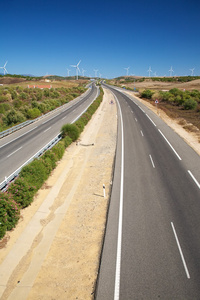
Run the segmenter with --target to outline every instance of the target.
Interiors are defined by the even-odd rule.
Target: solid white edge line
[[[177,244],[180,254],[185,270],[186,274],[188,279],[190,279],[190,275],[186,264],[182,250],[179,242],[178,237],[176,233],[175,228],[173,224],[173,222],[171,222],[171,224],[173,231]]]
[[[153,168],[155,168],[155,166],[151,155],[149,155]]]
[[[179,160],[183,160],[181,158],[171,144],[167,139],[160,129],[158,129],[158,130],[163,137],[171,148],[179,159]]]
[[[118,104],[120,114],[121,124],[121,136],[122,142],[121,161],[121,174],[120,193],[120,199],[119,214],[118,231],[117,250],[116,264],[115,281],[114,300],[118,300],[119,299],[120,287],[120,277],[121,259],[121,255],[122,235],[122,231],[123,211],[123,196],[124,176],[124,139],[123,124],[123,120],[122,115],[121,108],[118,101],[116,96],[114,95],[116,100]]]
[[[141,135],[144,136],[144,135],[141,129]]]
[[[150,118],[148,114],[146,114],[146,115],[155,127],[156,127],[156,125],[152,119]]]
[[[21,149],[22,149],[22,145],[21,147],[17,149],[13,152],[6,157],[8,158]]]
[[[200,190],[200,184],[199,183],[194,176],[190,170],[188,170],[188,172],[198,187]]]

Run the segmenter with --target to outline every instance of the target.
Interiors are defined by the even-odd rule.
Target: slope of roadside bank
[[[200,132],[197,127],[196,130],[192,132],[192,131],[189,132],[185,129],[183,127],[180,123],[180,121],[184,121],[184,126],[187,125],[191,126],[190,125],[192,124],[187,124],[187,122],[183,120],[170,118],[162,109],[157,109],[156,106],[136,96],[134,92],[125,90],[124,92],[131,96],[135,97],[136,98],[156,114],[158,114],[161,119],[178,134],[182,138],[183,138],[186,143],[191,147],[200,155]]]
[[[109,104],[113,96],[105,89],[104,99],[100,107],[84,130],[78,145],[72,144],[67,150],[63,158],[52,175],[38,194],[32,205],[23,211],[23,218],[14,231],[9,234],[9,239],[5,247],[1,249],[0,258],[1,263],[0,270],[1,287],[0,287],[1,299],[91,299],[99,265],[99,258],[102,240],[104,232],[112,171],[115,152],[117,131],[117,109],[115,104]],[[103,183],[106,187],[106,198],[103,197]]]

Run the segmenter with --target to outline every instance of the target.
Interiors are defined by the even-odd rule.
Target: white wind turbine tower
[[[149,78],[151,75],[151,71],[152,73],[151,66],[148,67],[150,68],[146,71],[149,72]]]
[[[0,67],[2,69],[4,69],[4,76],[6,72],[8,75],[8,72],[5,67],[6,67],[8,61],[7,60],[3,67]]]
[[[94,68],[95,76],[96,79],[97,77],[97,75],[98,69],[95,70]]]
[[[191,76],[195,75],[194,74],[194,72],[195,68],[190,69],[191,72]]]
[[[68,73],[68,77],[69,77],[69,73],[71,70],[67,68]]]
[[[82,69],[82,72],[84,78],[84,74],[87,70]]]
[[[128,76],[128,72],[130,67],[126,67],[128,68],[123,68],[127,71],[127,75],[125,76]]]
[[[172,74],[174,71],[172,67],[172,65],[169,71],[170,72],[170,76],[171,78]]]
[[[80,71],[79,67],[78,67],[81,61],[82,60],[80,60],[77,65],[72,65],[70,66],[76,68],[76,78],[78,81],[78,72],[80,72]]]

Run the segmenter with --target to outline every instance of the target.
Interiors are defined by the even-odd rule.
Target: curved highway
[[[71,123],[75,121],[85,110],[94,100],[98,94],[98,88],[93,84],[89,90],[82,96],[78,97],[78,99],[72,101],[60,108],[45,116],[41,119],[17,131],[10,135],[5,137],[0,140],[0,184],[7,177],[9,176],[29,159],[33,156],[43,147],[47,144],[55,137],[59,134],[62,126],[67,123]]]
[[[108,86],[103,86],[112,90],[118,109],[118,138],[114,178],[107,224],[95,297],[99,300],[122,299],[199,299],[200,295],[200,168],[200,157],[172,130],[156,115],[136,99]]]

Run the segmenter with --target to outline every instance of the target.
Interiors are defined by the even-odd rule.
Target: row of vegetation
[[[72,100],[82,94],[86,90],[84,87],[80,87],[63,88],[65,87],[57,88],[46,89],[34,88],[23,88],[18,86],[16,87],[0,87],[0,131],[2,131],[13,126],[23,122],[29,120],[36,118]]]
[[[16,180],[8,186],[8,190],[4,193],[0,191],[0,238],[4,237],[5,233],[15,227],[20,217],[20,210],[26,207],[31,204],[37,191],[38,191],[47,179],[53,170],[56,166],[57,162],[61,159],[64,153],[66,148],[74,141],[78,139],[85,126],[99,106],[103,98],[103,91],[104,90],[100,89],[100,94],[97,98],[83,115],[73,124],[67,124],[63,126],[61,132],[62,136],[62,140],[50,150],[49,150],[42,156],[23,168],[20,174]]]
[[[197,109],[199,113],[200,111],[200,92],[197,90],[187,91],[183,91],[176,88],[174,88],[168,91],[160,91],[156,92],[148,89],[144,90],[141,94],[142,99],[143,98],[155,100],[157,99],[160,102],[166,102],[172,104],[172,105],[181,107],[182,109],[189,110],[193,110]]]
[[[136,82],[144,82],[145,80],[149,80],[163,82],[184,82],[188,82],[193,80],[200,79],[200,76],[186,76],[174,77],[176,76],[170,77],[146,77],[136,78],[133,76],[126,76],[128,77],[121,76],[123,77],[118,77],[114,79],[115,81],[115,83],[119,83],[120,80],[120,84],[124,84]]]

